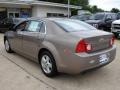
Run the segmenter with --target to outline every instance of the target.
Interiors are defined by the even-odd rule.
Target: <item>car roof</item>
[[[95,14],[115,14],[117,13],[105,12],[100,12],[98,13]]]
[[[49,21],[47,20],[52,21],[60,19],[63,20],[61,19],[65,20],[62,18],[46,18],[34,17],[30,17],[32,18],[27,18],[23,19],[18,23],[14,26],[16,26],[22,23],[23,22],[31,20],[42,21]],[[19,19],[21,19],[20,17]],[[16,17],[16,19],[17,19],[17,18]]]
[[[75,20],[70,18],[69,19],[67,18],[58,18],[54,17],[46,18],[34,17],[31,18],[28,18],[22,21],[21,23],[25,21],[31,20],[42,21],[46,21],[44,22],[49,21],[63,20],[63,21],[66,20]],[[20,23],[19,22],[19,24],[20,24]]]

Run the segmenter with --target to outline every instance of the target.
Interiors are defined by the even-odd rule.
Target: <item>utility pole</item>
[[[70,0],[68,0],[68,18],[70,18]]]

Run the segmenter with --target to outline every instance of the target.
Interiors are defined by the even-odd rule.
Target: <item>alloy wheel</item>
[[[44,72],[48,74],[52,72],[52,63],[50,57],[47,55],[43,55],[41,59],[41,65]]]

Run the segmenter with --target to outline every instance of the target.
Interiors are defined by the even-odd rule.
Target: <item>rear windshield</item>
[[[55,20],[54,22],[59,26],[61,27],[68,32],[73,32],[86,31],[93,30],[97,30],[97,29],[90,25],[81,21],[77,20]]]

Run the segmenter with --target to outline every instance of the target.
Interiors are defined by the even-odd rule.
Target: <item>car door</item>
[[[32,20],[34,21],[29,21],[29,24],[27,28],[26,27],[26,31],[24,31],[23,36],[23,47],[24,53],[35,60],[36,60],[36,59],[38,56],[39,46],[43,40],[45,35],[46,34],[44,34],[39,30],[41,30],[43,26],[43,22],[41,21],[36,21]]]
[[[14,31],[10,31],[12,32],[11,36],[12,34],[11,38],[12,37],[10,41],[12,49],[19,52],[23,52],[22,46],[23,32],[25,31],[23,31],[26,27],[26,26],[28,23],[28,21],[25,21],[21,23],[17,26],[16,26]]]

